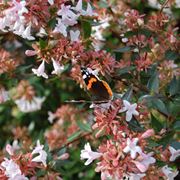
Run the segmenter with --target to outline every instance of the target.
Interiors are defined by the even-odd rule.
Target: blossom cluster
[[[96,179],[100,174],[101,180],[128,179],[132,180],[165,179],[173,180],[179,173],[177,163],[180,156],[180,151],[178,139],[179,125],[178,121],[179,115],[179,78],[180,72],[178,59],[180,45],[177,13],[179,7],[179,2],[174,0],[164,1],[149,0],[145,1],[136,1],[124,0],[120,1],[58,0],[45,0],[41,1],[29,0],[1,0],[0,5],[0,122],[3,135],[0,141],[0,179],[20,180],[37,179],[61,179],[64,175],[64,179],[71,179],[75,177],[81,179]],[[104,85],[108,92],[112,90],[112,100],[93,102],[93,88],[98,89],[97,95],[101,93],[102,86],[98,87],[98,83]],[[92,88],[87,88],[81,72],[82,67],[86,68],[96,80],[97,86],[91,83]]]

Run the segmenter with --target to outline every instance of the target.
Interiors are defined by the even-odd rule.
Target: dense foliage
[[[33,179],[100,179],[105,180],[112,179],[149,180],[167,179],[171,180],[178,176],[178,164],[180,153],[179,133],[180,123],[180,88],[179,49],[180,45],[179,36],[180,4],[178,0],[85,0],[37,0],[0,0],[0,128],[1,132],[0,147],[0,179],[22,180]],[[83,79],[81,71],[82,66],[98,79],[91,83],[104,80],[112,87],[113,98],[104,102],[93,101],[93,97]],[[107,88],[109,94],[111,94],[111,88]],[[100,88],[99,97],[102,92]]]

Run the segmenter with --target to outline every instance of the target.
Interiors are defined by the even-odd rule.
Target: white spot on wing
[[[87,75],[85,73],[83,76],[83,79],[86,79],[87,77]]]

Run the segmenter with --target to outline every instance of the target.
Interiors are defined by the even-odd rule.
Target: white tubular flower
[[[47,34],[44,28],[42,26],[39,31],[36,35],[40,37],[48,36],[47,35]]]
[[[33,68],[32,70],[34,74],[36,74],[39,78],[41,76],[47,79],[48,77],[48,76],[45,72],[45,61],[43,60],[39,67],[37,68],[39,69],[35,69]]]
[[[52,124],[55,118],[56,118],[55,114],[50,111],[48,111],[48,121]]]
[[[54,0],[48,0],[48,2],[51,6],[52,5],[54,4]]]
[[[92,161],[101,157],[102,155],[102,153],[95,152],[91,150],[91,147],[89,143],[85,144],[83,151],[82,149],[81,151],[81,155],[80,153],[81,160],[86,159],[88,160],[85,162],[85,165],[90,165],[88,164],[92,163]]]
[[[2,167],[5,168],[5,174],[8,178],[10,180],[27,180],[29,179],[25,177],[22,173],[20,169],[18,164],[16,164],[13,160],[5,158],[3,162],[1,164]],[[19,179],[16,178],[19,177]]]
[[[75,41],[79,41],[79,39],[80,31],[78,30],[74,31],[70,30],[70,38],[72,42]]]
[[[56,33],[60,33],[63,34],[66,38],[67,36],[67,27],[62,21],[60,18],[57,18],[58,22],[56,25],[55,29],[52,31]]]
[[[35,39],[31,34],[31,24],[29,24],[26,28],[22,34],[22,37],[29,40],[35,40]]]
[[[169,160],[171,161],[175,161],[177,157],[178,158],[180,155],[180,149],[177,150],[170,146],[169,145],[169,150],[171,154],[171,156]]]
[[[123,177],[123,179],[136,180],[140,180],[147,175],[145,174],[139,174],[131,173],[127,173],[129,174],[125,174]]]
[[[42,162],[45,167],[46,165],[47,155],[46,151],[43,150],[44,146],[45,145],[41,145],[39,140],[38,139],[37,144],[35,148],[32,152],[32,154],[40,154],[31,160],[34,162]]]
[[[153,153],[151,152],[147,154],[141,153],[140,157],[141,155],[142,159],[138,161],[134,161],[135,164],[138,169],[142,172],[146,172],[148,169],[150,165],[150,164],[154,164],[156,161],[156,159],[152,157]]]
[[[124,107],[122,109],[121,108],[119,112],[125,112],[126,110],[126,121],[128,121],[129,122],[132,118],[133,115],[139,115],[139,112],[135,109],[137,108],[137,104],[136,103],[132,104],[130,104],[127,100],[123,100]]]
[[[51,74],[61,75],[60,74],[64,71],[64,66],[62,65],[61,67],[59,63],[52,58],[53,64],[54,69]]]
[[[137,153],[141,154],[142,151],[140,147],[138,145],[137,147],[138,139],[138,138],[131,139],[133,140],[131,142],[130,138],[128,138],[127,141],[127,145],[123,150],[123,152],[128,153],[130,152],[131,158],[134,159],[136,158]]]
[[[162,171],[166,177],[167,179],[168,180],[174,180],[174,178],[178,175],[179,171],[177,171],[177,168],[174,172],[173,169],[167,166],[167,165],[163,167],[162,166]]]
[[[15,104],[18,106],[19,110],[25,113],[36,111],[41,109],[42,103],[44,102],[45,98],[46,97],[32,97],[34,98],[30,101],[25,99],[27,98],[23,97],[22,98],[15,100]]]
[[[8,99],[9,101],[9,95],[8,90],[7,92],[4,88],[0,88],[0,103],[3,103],[7,101]]]
[[[96,16],[97,14],[93,12],[92,5],[91,7],[90,3],[87,4],[87,8],[86,11],[81,15],[92,16]]]

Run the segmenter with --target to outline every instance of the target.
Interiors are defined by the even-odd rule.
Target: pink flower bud
[[[65,160],[69,158],[69,153],[65,153],[61,155],[58,159],[63,160]]]
[[[154,129],[149,129],[141,135],[141,138],[146,139],[144,138],[149,138],[149,137],[154,135],[155,134]]]
[[[113,164],[114,167],[117,167],[119,163],[118,164],[118,160],[113,160],[112,164]]]
[[[30,50],[26,50],[25,53],[27,56],[34,56],[38,53],[36,51]]]
[[[14,155],[14,151],[13,147],[9,144],[6,145],[6,150],[9,154],[10,155]]]

